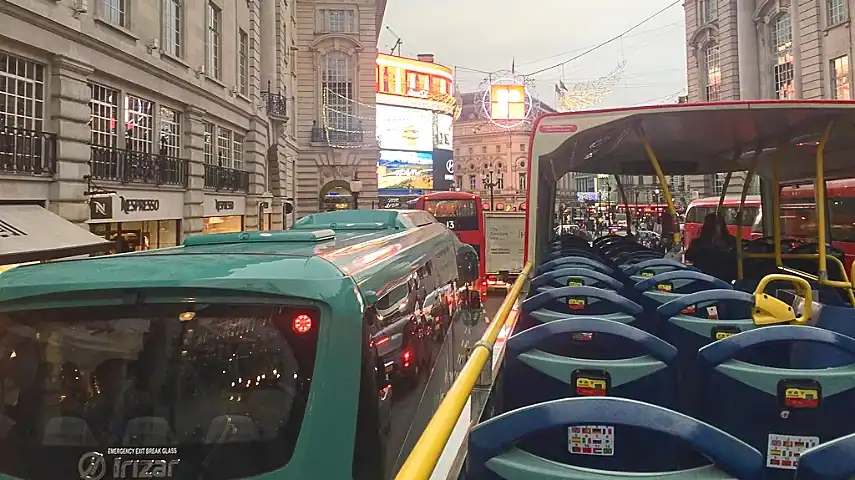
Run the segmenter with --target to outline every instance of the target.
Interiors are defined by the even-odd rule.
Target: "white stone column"
[[[737,0],[737,30],[738,52],[740,100],[753,100],[761,98],[760,89],[760,67],[758,55],[758,44],[757,31],[754,20],[754,0]]]
[[[198,107],[191,106],[185,109],[184,142],[184,152],[185,158],[189,159],[189,172],[188,185],[184,197],[184,210],[183,231],[184,237],[203,232],[204,200],[204,120],[206,112]]]
[[[277,39],[276,6],[277,0],[261,0],[260,15],[260,69],[261,91],[267,91],[269,81],[273,92],[277,89],[278,83],[276,77],[278,57],[277,56]]]
[[[93,67],[81,61],[62,55],[58,55],[52,59],[52,76],[50,84],[50,116],[52,128],[57,133],[57,149],[56,154],[57,170],[50,188],[50,210],[67,220],[84,226],[89,217],[89,208],[84,193],[87,187],[84,177],[90,174],[89,160],[90,156],[90,130],[88,124],[91,115],[89,104],[91,93],[86,79],[93,73]]]

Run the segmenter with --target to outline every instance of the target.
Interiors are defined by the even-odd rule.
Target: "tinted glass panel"
[[[444,223],[451,230],[459,231],[478,230],[477,203],[473,200],[429,200],[425,202],[425,209],[435,217],[440,223]]]
[[[275,307],[200,305],[195,307],[176,305],[69,309],[0,314],[0,452],[0,472],[24,479],[79,478],[79,460],[94,451],[105,456],[106,478],[133,478],[122,465],[119,460],[147,459],[168,462],[172,478],[234,479],[265,473],[288,464],[300,433],[314,367],[318,325],[316,311]],[[152,455],[111,454],[109,448],[174,448]],[[306,333],[297,334],[295,318],[302,313],[310,315]],[[83,462],[81,468],[97,468],[95,464]],[[193,307],[196,315],[190,314],[178,315]]]

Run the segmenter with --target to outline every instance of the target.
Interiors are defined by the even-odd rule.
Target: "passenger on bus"
[[[735,238],[729,233],[724,218],[715,213],[710,213],[705,217],[703,225],[699,234],[691,243],[686,253],[686,259],[703,272],[728,282],[735,280],[736,276],[736,254],[735,250],[736,244]]]

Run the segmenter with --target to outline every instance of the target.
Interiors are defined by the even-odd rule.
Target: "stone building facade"
[[[853,35],[850,16],[855,0],[689,0],[685,2],[688,85],[688,99],[692,102],[767,99],[852,99],[851,82],[852,75]],[[721,176],[693,179],[692,189],[712,194],[720,190]],[[741,187],[741,177],[732,191]]]
[[[370,133],[363,149],[331,149],[328,142],[315,142],[313,123],[323,117],[317,86],[322,85],[322,58],[337,66],[342,57],[323,56],[332,52],[347,54],[353,72],[348,85],[361,102],[372,106],[374,95],[373,69],[378,26],[385,6],[384,0],[334,2],[323,8],[311,0],[55,0],[0,1],[0,155],[0,205],[30,203],[42,205],[65,219],[101,235],[122,236],[124,230],[133,231],[139,246],[145,241],[151,248],[178,243],[185,236],[209,231],[279,229],[293,221],[284,206],[295,201],[301,214],[317,210],[318,178],[338,179],[362,175],[367,188],[376,183],[376,143]],[[355,25],[359,33],[336,33],[343,17],[345,28]],[[359,12],[356,24],[347,12]],[[327,15],[325,32],[319,16]]]

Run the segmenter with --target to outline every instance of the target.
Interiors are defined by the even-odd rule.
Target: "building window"
[[[704,79],[705,87],[705,100],[710,102],[721,101],[721,85],[722,77],[720,57],[720,48],[718,44],[711,41],[705,47]]]
[[[462,188],[463,181],[463,177],[461,176],[456,176],[456,187],[458,188]]]
[[[496,176],[495,187],[500,190],[504,188],[504,174],[499,172]]]
[[[338,33],[356,33],[356,12],[352,10],[335,9],[333,10],[321,9],[319,17],[319,30],[323,32]]]
[[[793,60],[792,41],[793,36],[792,31],[791,19],[788,13],[784,13],[777,17],[773,24],[772,31],[772,46],[774,61],[774,77],[775,99],[795,99],[795,90]]]
[[[496,145],[496,153],[501,153],[502,150],[502,146],[500,145]]]
[[[206,71],[208,76],[219,80],[221,76],[221,25],[221,19],[222,11],[214,4],[209,2],[207,6],[207,24],[205,48],[206,48]]]
[[[474,147],[469,147],[468,150],[469,155],[475,154],[474,153]]]
[[[90,121],[90,126],[91,144],[104,147],[117,148],[118,144],[119,92],[113,89],[99,85],[94,84],[90,84],[90,108],[91,112]]]
[[[832,26],[837,25],[846,21],[846,2],[843,0],[828,0],[828,26]]]
[[[526,152],[527,146],[525,143],[521,143],[520,146],[520,151],[522,152]]]
[[[42,131],[44,116],[44,101],[45,93],[44,89],[45,69],[43,65],[18,57],[0,53],[0,125],[38,131]]]
[[[474,175],[469,175],[469,191],[473,191],[477,190],[477,183],[476,176]]]
[[[238,64],[239,84],[240,93],[246,97],[248,94],[248,62],[249,56],[248,43],[248,36],[246,32],[240,29],[239,34],[239,60]]]
[[[228,129],[222,127],[218,127],[217,132],[217,163],[220,167],[231,168],[232,164],[232,132]]]
[[[350,56],[343,52],[333,51],[324,56],[322,75],[322,90],[324,97],[325,128],[345,134],[354,132],[358,127],[355,117],[355,106],[353,76],[353,70]]]
[[[244,168],[242,157],[243,157],[244,140],[244,136],[236,134],[233,135],[232,148],[233,152],[232,161],[232,168],[239,170],[243,170]]]
[[[526,190],[527,188],[527,182],[526,173],[519,173],[518,182],[518,189],[522,191]]]
[[[852,100],[851,95],[849,77],[849,68],[848,55],[835,58],[830,61],[831,93],[833,99],[844,100]]]
[[[214,152],[215,150],[214,142],[215,132],[215,127],[212,123],[204,122],[204,163],[207,165],[215,165],[214,157],[215,158]]]
[[[125,137],[126,139],[125,148],[132,151],[152,153],[153,129],[153,112],[154,102],[130,95],[125,95]]]
[[[180,124],[180,113],[175,110],[161,106],[159,109],[159,123],[160,137],[159,154],[177,158],[181,157],[180,146],[181,133]]]
[[[103,19],[111,24],[123,27],[126,27],[127,4],[127,0],[102,0],[102,7],[103,11],[101,16]]]
[[[176,57],[180,57],[183,53],[181,47],[181,35],[182,9],[181,0],[163,0],[163,37],[162,46],[163,52]]]
[[[484,145],[482,147],[482,153],[486,154],[487,152],[487,147],[488,146]]]
[[[717,20],[718,13],[718,9],[717,0],[701,0],[699,4],[701,19],[701,24],[706,24]]]

